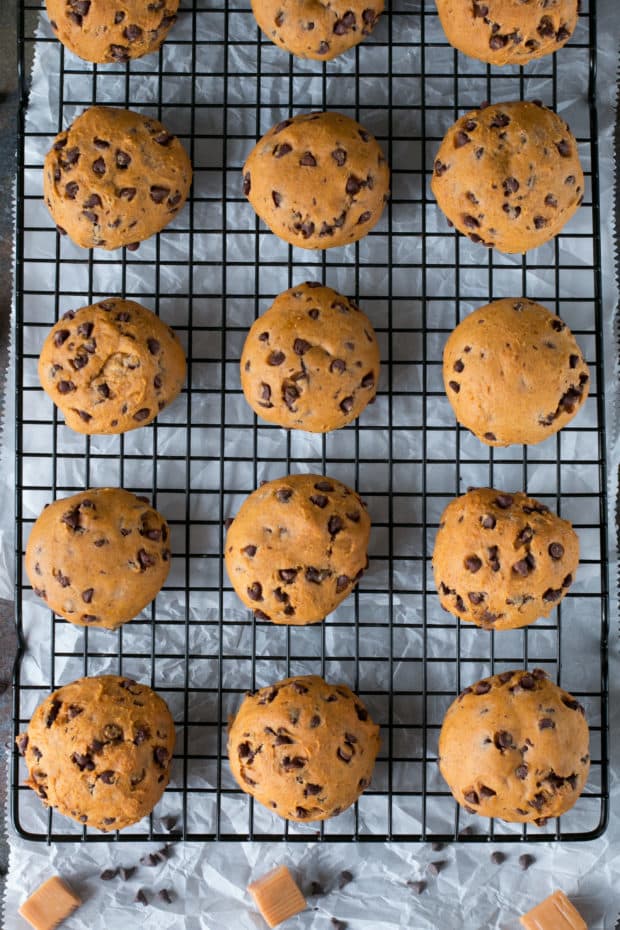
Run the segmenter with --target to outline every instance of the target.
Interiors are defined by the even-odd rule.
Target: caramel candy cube
[[[557,891],[519,919],[525,930],[588,930],[587,926],[580,914],[562,891]]]
[[[286,866],[280,866],[249,885],[248,890],[252,896],[262,916],[271,928],[275,927],[285,920],[306,909],[307,902]]]
[[[58,876],[53,876],[38,887],[20,907],[18,913],[36,930],[53,930],[80,906],[81,901]]]

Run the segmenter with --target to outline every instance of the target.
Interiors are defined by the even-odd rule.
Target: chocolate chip
[[[317,51],[318,54],[326,54],[330,51],[330,46],[328,42],[324,40],[322,40],[319,45]]]
[[[133,419],[139,422],[144,420],[148,418],[150,414],[149,408],[141,408],[133,415]]]
[[[449,381],[449,386],[455,393],[459,393],[460,391],[460,384],[457,382],[453,380]]]
[[[255,582],[247,588],[247,593],[249,598],[253,601],[263,601],[262,590],[262,586],[259,582]]]
[[[168,750],[164,747],[155,747],[153,752],[153,756],[154,760],[159,766],[164,767],[167,762],[169,758]]]
[[[272,351],[266,360],[268,365],[276,367],[282,364],[285,360],[285,354],[280,351]]]
[[[140,549],[137,554],[137,558],[142,570],[144,570],[155,565],[157,561],[157,557],[149,553],[144,549]]]
[[[431,862],[427,867],[427,870],[431,875],[436,876],[442,871],[446,864],[445,860]]]
[[[520,678],[519,684],[523,689],[528,690],[533,690],[535,687],[535,680],[533,676],[527,673]]]
[[[499,494],[495,499],[494,503],[501,509],[507,509],[511,507],[514,501],[513,496],[506,494]]]
[[[139,903],[145,906],[148,905],[148,899],[144,890],[145,889],[139,889],[134,899],[134,903]]]
[[[477,556],[473,555],[465,558],[464,563],[466,569],[473,573],[477,573],[482,566],[482,560]]]
[[[455,135],[454,141],[454,145],[457,149],[462,147],[469,143],[471,140],[468,134],[462,130],[458,130]]]
[[[372,215],[371,211],[364,211],[359,217],[357,221],[357,225],[364,223],[369,221]]]
[[[562,596],[562,589],[555,589],[549,588],[543,593],[542,597],[543,601],[547,603],[551,603],[556,602],[560,600]]]
[[[158,896],[164,903],[171,904],[173,900],[173,896],[171,891],[165,888],[158,890]]]
[[[87,588],[82,593],[82,600],[86,603],[91,603],[93,596],[94,592],[94,588]]]
[[[348,870],[344,870],[340,872],[338,879],[338,889],[340,890],[343,888],[353,880],[353,874]]]
[[[292,146],[287,143],[282,143],[276,145],[272,153],[274,157],[278,159],[287,155],[292,151]],[[246,177],[250,177],[247,174]]]
[[[497,112],[493,117],[490,124],[491,128],[506,128],[510,123],[510,119],[505,113]]]
[[[341,359],[336,358],[332,361],[330,365],[330,371],[339,373],[339,374],[343,373],[346,369],[346,363]]]
[[[100,879],[104,881],[109,881],[117,877],[119,870],[116,868],[112,869],[106,869],[100,873]]]
[[[60,394],[67,394],[76,389],[74,383],[66,380],[62,380],[57,383],[56,388]]]
[[[136,194],[136,188],[132,187],[125,188],[121,188],[118,193],[119,197],[123,198],[130,202],[133,200]]]
[[[453,370],[458,373],[461,373],[464,369],[464,364],[462,360],[458,358],[453,365]]]
[[[340,517],[336,515],[334,515],[329,518],[328,525],[328,531],[331,536],[335,536],[342,531],[343,527],[343,523]]]
[[[504,195],[508,196],[512,193],[518,192],[520,185],[518,180],[514,177],[510,177],[505,179],[503,183],[504,191]]]
[[[115,158],[117,167],[121,169],[126,169],[130,164],[132,160],[130,155],[126,152],[122,150],[117,150]]]
[[[491,49],[496,51],[501,49],[505,47],[508,43],[508,38],[509,37],[497,34],[491,36],[489,41],[489,45]]]
[[[126,39],[131,42],[138,40],[142,35],[143,31],[138,25],[134,24],[130,24],[123,30],[123,34]]]
[[[555,723],[552,719],[548,717],[544,717],[539,720],[538,724],[539,730],[550,729],[555,729]]]
[[[317,715],[313,715],[309,723],[309,727],[312,728],[316,728],[320,725],[321,721],[321,718]]]
[[[152,201],[156,204],[161,204],[171,192],[169,188],[154,185],[150,187],[150,197]]]
[[[475,805],[479,805],[479,797],[476,791],[472,790],[464,793],[464,798],[468,804]]]
[[[347,396],[339,404],[340,408],[344,414],[348,414],[352,411],[354,401],[352,396]]]
[[[487,693],[491,690],[491,684],[487,680],[483,680],[478,682],[473,687],[473,693],[477,695],[483,695]]]
[[[285,404],[291,412],[297,409],[293,406],[300,395],[298,388],[290,384],[285,384],[282,389],[282,397]]]
[[[488,529],[494,529],[496,525],[496,521],[495,517],[491,514],[483,514],[480,518],[480,522],[483,528]]]
[[[320,570],[314,567],[310,566],[305,570],[305,577],[307,581],[311,583],[320,584],[330,576],[331,572],[328,570]]]
[[[56,332],[54,336],[54,343],[56,347],[62,346],[67,339],[68,339],[70,335],[70,331],[66,329],[61,329]]]
[[[283,756],[281,763],[282,768],[286,771],[296,771],[305,767],[308,761],[302,757],[297,756],[295,757]]]
[[[566,140],[561,140],[560,142],[556,143],[556,147],[559,153],[562,157],[569,157],[571,153],[571,148],[569,142]],[[572,180],[566,179],[566,183],[574,183],[574,178],[570,176]]]
[[[301,157],[299,162],[300,166],[315,167],[317,164],[315,157],[309,152],[305,152]]]
[[[322,509],[326,507],[328,502],[328,498],[323,495],[311,495],[309,499],[314,505]]]

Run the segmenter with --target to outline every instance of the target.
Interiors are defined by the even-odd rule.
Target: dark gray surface
[[[16,17],[17,4],[3,2],[3,27],[0,31],[0,192],[0,267],[5,270],[0,276],[0,396],[2,400],[2,417],[4,412],[5,379],[12,284],[10,272],[12,255],[13,227],[12,208],[16,158],[16,135],[18,100]],[[14,637],[13,611],[11,602],[0,600],[0,634],[2,645],[0,652],[0,815],[2,822],[0,833],[0,926],[2,922],[2,904],[5,876],[8,863],[8,846],[4,824],[7,796],[7,787],[5,775],[7,750],[10,738],[11,690],[10,684],[14,653],[13,649]]]

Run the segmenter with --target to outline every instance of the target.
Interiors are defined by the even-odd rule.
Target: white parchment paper
[[[518,915],[559,886],[568,893],[581,910],[591,930],[613,930],[620,908],[620,760],[616,741],[612,737],[611,826],[602,838],[588,844],[484,845],[463,843],[437,852],[424,845],[238,843],[174,844],[169,859],[155,867],[141,865],[129,882],[100,880],[103,869],[138,864],[143,853],[159,848],[132,844],[44,845],[11,837],[11,858],[5,906],[5,930],[25,930],[16,909],[29,892],[54,871],[64,876],[84,898],[84,904],[66,927],[117,930],[149,924],[158,930],[248,930],[264,926],[245,890],[247,883],[282,861],[292,866],[305,889],[317,880],[328,894],[310,900],[311,909],[290,922],[290,928],[328,928],[332,917],[347,921],[351,930],[397,930],[518,930]],[[613,129],[619,25],[615,0],[599,0],[599,62],[598,67],[605,367],[609,481],[609,525],[614,528],[619,444],[617,409],[617,292],[614,271],[614,172]],[[12,395],[8,390],[0,491],[0,595],[12,597],[13,522]],[[57,55],[49,44],[38,47],[28,118],[30,128],[55,133]],[[612,531],[609,541],[611,608],[611,733],[620,733],[618,630],[617,626],[618,588],[616,538]],[[30,648],[24,669],[35,683],[46,662],[46,643],[37,641],[36,601],[26,613]],[[562,87],[562,104],[575,128],[582,91],[567,78]],[[473,304],[484,302],[486,278],[472,268],[467,275]],[[98,102],[117,99],[121,76],[98,84]],[[310,276],[321,256],[295,253],[299,278]],[[146,265],[127,290],[149,289],[149,243],[142,247]],[[337,267],[328,282],[348,293],[353,291],[351,272]],[[263,263],[285,256],[274,236],[261,242]],[[114,265],[97,269],[96,289],[114,288]],[[86,80],[90,68],[69,55],[66,60],[75,70],[76,99],[80,97],[79,82]],[[75,443],[76,459],[67,463],[66,484],[80,483],[79,443]],[[275,65],[274,102],[277,98],[278,63],[288,68],[288,57],[267,47],[266,58]],[[168,295],[186,286],[169,266],[162,287]],[[311,437],[294,437],[294,454],[300,457],[316,448]],[[415,211],[406,214],[398,204],[394,213],[394,228],[406,230]],[[246,114],[243,109],[229,114],[229,132],[242,131]],[[286,288],[290,281],[274,267],[272,283],[261,291]],[[86,286],[76,265],[74,281],[63,281],[63,289],[79,292]],[[248,223],[247,205],[231,209],[231,223]],[[132,439],[132,447],[146,455],[151,451],[141,430]],[[25,511],[35,517],[43,503],[35,493],[25,503]],[[33,829],[44,829],[45,815],[37,804],[32,807]],[[527,872],[520,870],[518,856],[529,851],[537,861]],[[490,850],[503,849],[508,859],[500,866],[490,863]],[[306,82],[300,78],[299,95],[314,94],[310,67]],[[418,897],[405,882],[426,879],[427,890]],[[351,871],[354,881],[338,890],[338,875],[344,868]],[[47,140],[43,137],[28,155],[36,161],[47,148]],[[146,889],[150,904],[146,908],[133,902],[139,888]],[[165,904],[155,893],[162,888],[172,889],[173,903]],[[427,872],[429,862],[444,862],[437,878]],[[167,603],[170,616],[181,616],[182,604]],[[472,90],[472,99],[460,100],[461,107],[479,102],[480,92]],[[153,87],[145,77],[140,93],[146,100]],[[27,249],[46,249],[34,234]],[[377,243],[369,240],[361,247],[360,258]],[[333,67],[345,71],[353,65],[343,59]],[[238,173],[232,171],[231,190],[237,193]],[[207,242],[194,244],[198,253],[214,246]],[[428,261],[446,257],[444,245]],[[244,82],[239,79],[239,103],[244,102]],[[372,79],[364,87],[372,105]],[[570,293],[571,277],[564,277],[561,285]],[[394,195],[405,196],[394,177]],[[46,20],[41,21],[43,35],[50,35]],[[49,224],[41,206],[40,225]],[[411,2],[411,14],[419,12],[419,3]],[[207,601],[201,609],[207,612],[216,608]],[[395,610],[407,610],[407,605],[396,602]],[[232,237],[228,259],[235,258]],[[179,74],[187,67],[179,57]],[[67,627],[67,649],[73,632]],[[429,81],[429,97],[437,91]],[[395,145],[393,164],[400,156]],[[275,438],[273,452],[282,447]],[[585,135],[587,125],[575,129]],[[256,65],[248,59],[248,72]]]

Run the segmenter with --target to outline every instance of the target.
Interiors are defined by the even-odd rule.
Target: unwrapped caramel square
[[[562,891],[556,891],[537,906],[521,917],[520,921],[526,930],[588,930],[587,926],[580,914]]]
[[[53,930],[80,906],[81,901],[58,876],[53,876],[36,889],[21,906],[18,913],[37,930]]]
[[[304,910],[307,905],[306,901],[289,870],[286,866],[280,866],[249,885],[248,890],[254,899],[259,910],[265,920],[272,929],[285,920]]]

